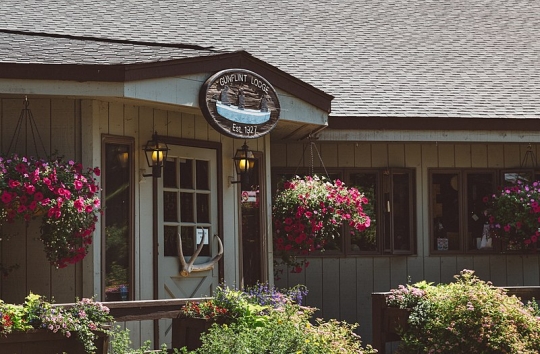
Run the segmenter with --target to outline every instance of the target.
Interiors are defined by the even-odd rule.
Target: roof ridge
[[[37,32],[29,31],[13,30],[0,28],[0,33],[23,35],[34,36],[38,37],[59,38],[99,42],[122,44],[140,45],[158,47],[164,47],[184,49],[202,50],[206,50],[218,52],[226,52],[218,49],[212,46],[203,46],[191,44],[177,43],[154,42],[107,38],[88,36],[73,35],[53,33]]]

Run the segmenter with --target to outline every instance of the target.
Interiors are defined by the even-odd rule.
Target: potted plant
[[[108,308],[100,303],[88,298],[83,298],[70,307],[55,306],[48,302],[41,296],[30,293],[22,305],[6,304],[0,301],[0,345],[3,351],[23,354],[39,352],[44,354],[61,352],[78,353],[107,353],[108,341],[110,330],[110,324],[113,320]]]
[[[214,324],[221,325],[239,322],[248,327],[260,327],[266,321],[266,317],[271,310],[280,307],[289,302],[300,304],[307,293],[305,287],[299,286],[288,289],[279,290],[267,284],[260,284],[244,289],[233,289],[223,285],[217,287],[212,297],[202,301],[189,301],[182,307],[179,317],[173,320],[173,348],[186,347],[189,351],[201,347],[201,335],[209,330]]]
[[[16,220],[22,220],[26,222],[36,218],[41,218],[41,233],[40,238],[44,245],[46,255],[51,264],[59,268],[65,267],[69,264],[76,263],[84,258],[92,241],[92,235],[100,210],[99,190],[95,177],[101,175],[98,168],[84,170],[81,164],[70,160],[66,161],[56,155],[49,159],[21,156],[14,154],[8,157],[0,157],[0,222],[12,223]]]
[[[308,263],[304,260],[298,260],[296,256],[305,256],[315,251],[324,251],[328,242],[339,236],[344,224],[357,231],[364,231],[370,224],[370,219],[362,207],[368,203],[368,199],[357,188],[348,188],[339,179],[332,182],[323,177],[316,176],[297,177],[283,183],[282,189],[278,191],[274,199],[273,210],[274,242],[276,253],[281,256],[284,263],[292,267],[292,272],[300,272]]]
[[[537,243],[540,236],[540,182],[536,181],[531,184],[525,184],[519,180],[517,184],[501,188],[499,192],[489,197],[485,197],[484,201],[487,205],[488,220],[492,231],[491,235],[504,241],[509,249],[536,248]]]
[[[360,337],[353,332],[357,325],[335,320],[326,321],[311,318],[316,309],[304,306],[301,302],[307,291],[305,287],[301,286],[286,290],[279,290],[264,284],[259,284],[241,291],[227,288],[222,288],[212,299],[215,305],[226,308],[231,320],[227,325],[214,324],[201,337],[201,345],[196,351],[188,353],[204,354],[237,353],[272,353],[279,354],[302,353],[343,353],[347,354],[376,353],[370,346],[363,348]],[[186,348],[181,348],[181,353],[187,353]]]

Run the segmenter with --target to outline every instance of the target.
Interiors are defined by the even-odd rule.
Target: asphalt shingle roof
[[[0,62],[124,63],[162,61],[243,49],[260,59],[334,96],[331,114],[337,116],[450,117],[491,117],[540,118],[540,40],[537,33],[540,28],[540,2],[523,0],[321,0],[306,1],[269,0],[262,2],[249,2],[237,0],[162,0],[158,1],[136,0],[33,0],[2,0],[0,30],[21,31],[132,41],[198,45],[200,49],[175,48],[66,39],[34,38],[30,41],[27,36],[0,34]]]

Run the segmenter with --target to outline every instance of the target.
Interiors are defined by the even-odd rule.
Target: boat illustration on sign
[[[261,124],[267,122],[270,118],[271,113],[268,109],[267,98],[263,96],[261,99],[260,110],[245,108],[244,104],[245,100],[243,90],[240,89],[238,93],[238,105],[231,104],[227,95],[229,87],[225,86],[220,95],[221,100],[216,100],[216,109],[218,114],[223,117],[234,122],[245,124]]]

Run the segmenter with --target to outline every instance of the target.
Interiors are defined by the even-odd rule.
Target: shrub
[[[240,291],[221,287],[214,298],[216,305],[228,309],[230,314],[235,314],[231,322],[224,324],[213,324],[209,331],[201,337],[203,345],[191,354],[221,354],[264,353],[284,354],[297,353],[309,354],[348,353],[376,353],[371,347],[362,348],[360,337],[355,334],[354,329],[358,326],[334,320],[326,321],[318,319],[311,321],[315,309],[302,306],[301,299],[308,291],[302,286],[280,291],[263,284]],[[183,353],[187,353],[184,347]]]
[[[96,348],[94,341],[97,338],[96,331],[108,333],[110,324],[114,319],[109,313],[109,309],[100,302],[95,302],[93,298],[84,298],[78,301],[71,307],[55,307],[42,296],[36,294],[30,293],[26,298],[22,305],[10,304],[6,304],[0,300],[0,334],[4,335],[8,335],[13,332],[22,332],[34,329],[46,329],[55,333],[59,332],[63,335],[69,338],[73,333],[82,344],[86,352],[91,353],[95,352]]]
[[[424,282],[420,284],[424,293],[411,303],[408,329],[401,329],[402,340],[398,353],[537,353],[540,346],[540,317],[538,317],[538,307],[531,304],[524,305],[516,296],[508,296],[505,290],[494,287],[491,283],[482,281],[474,275],[474,271],[463,270],[453,283],[434,286]],[[390,306],[406,307],[395,297],[388,302]],[[408,301],[411,297],[403,297],[403,301]],[[413,285],[409,289],[417,286]]]

